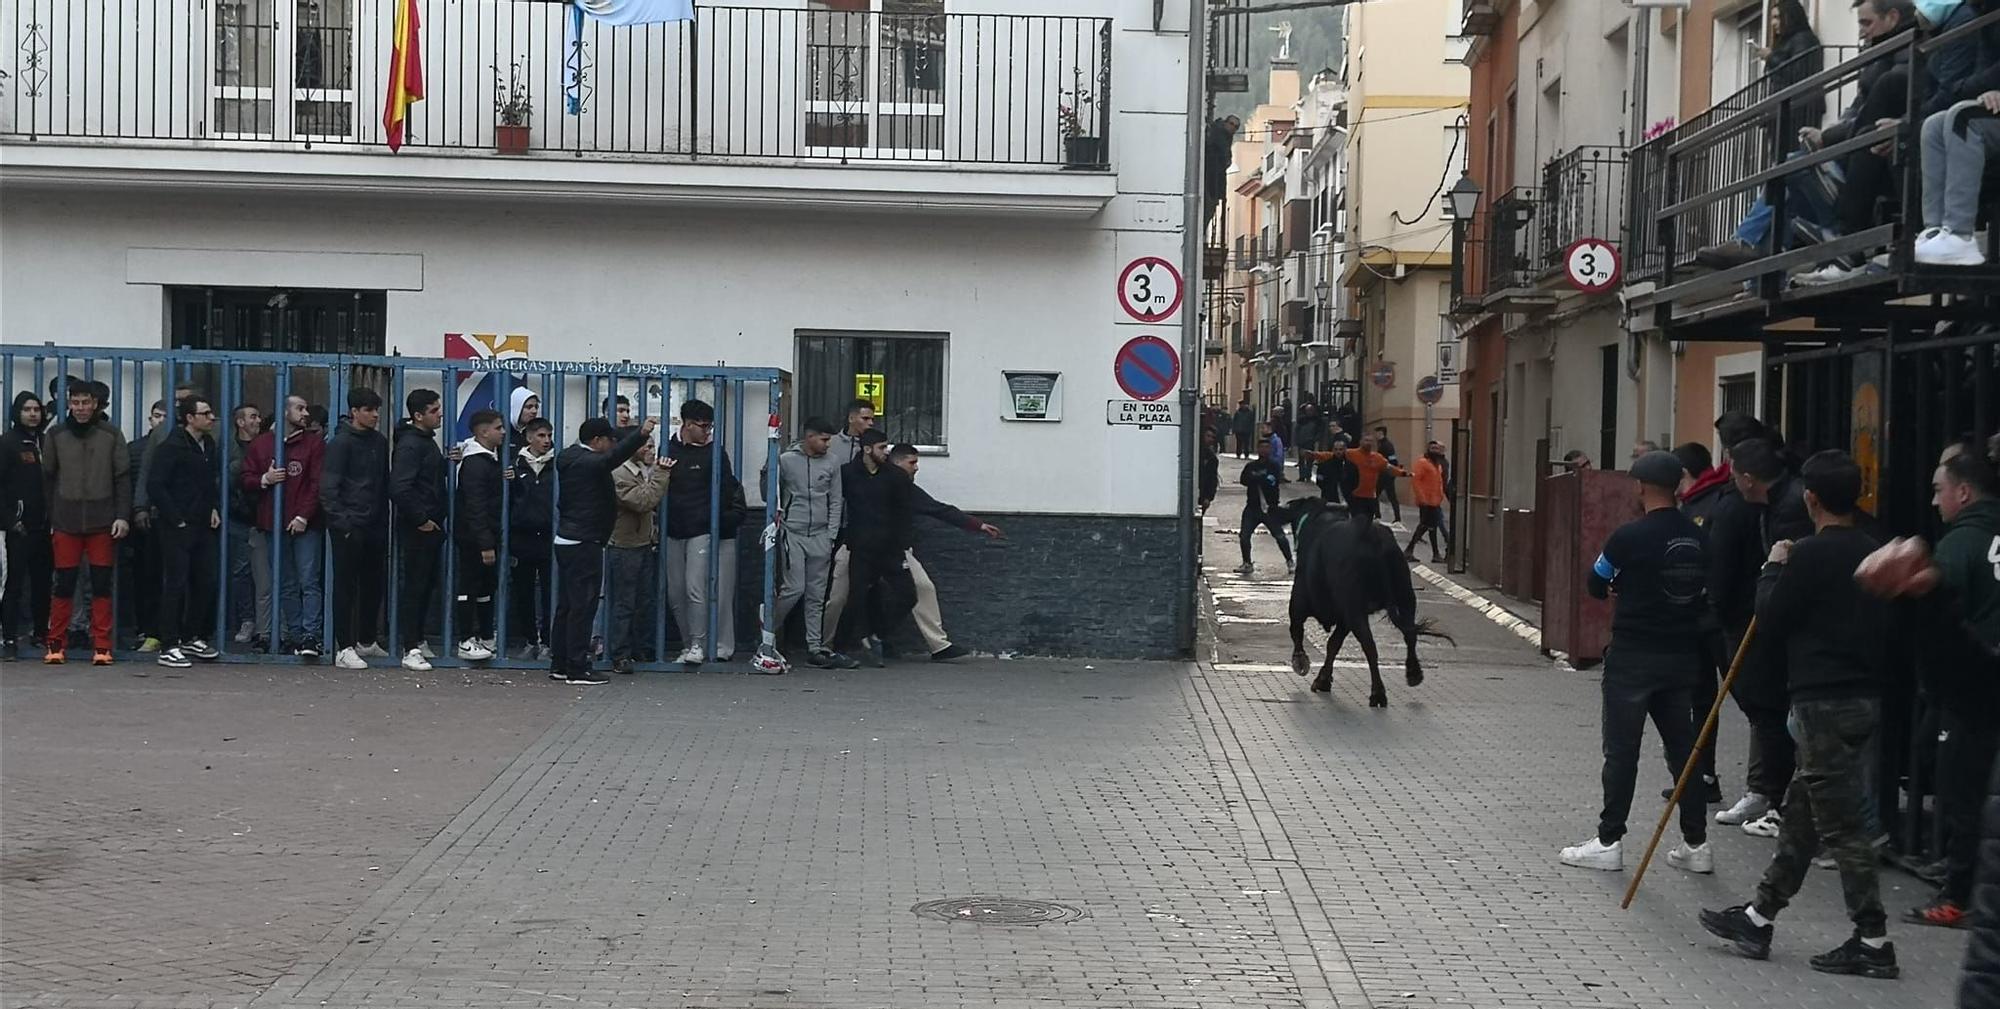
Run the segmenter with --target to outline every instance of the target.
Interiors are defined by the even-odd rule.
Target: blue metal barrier
[[[390,440],[410,390],[439,391],[446,416],[440,449],[450,455],[461,402],[483,389],[502,416],[508,435],[499,452],[503,475],[519,463],[511,391],[530,388],[555,431],[555,452],[566,446],[564,419],[607,415],[617,394],[632,393],[635,423],[658,416],[655,440],[661,454],[669,452],[670,420],[688,399],[706,399],[717,411],[711,438],[710,543],[707,571],[709,658],[738,644],[718,641],[722,605],[735,606],[738,594],[721,586],[721,474],[724,455],[733,455],[739,483],[754,442],[746,441],[745,410],[758,410],[765,424],[763,479],[744,486],[746,500],[761,506],[763,521],[738,535],[758,537],[775,522],[781,418],[788,377],[778,369],[609,362],[562,362],[70,347],[0,346],[0,401],[10,406],[20,388],[47,396],[49,423],[62,422],[69,380],[104,381],[111,395],[104,409],[130,442],[147,437],[148,404],[165,402],[168,428],[177,422],[172,393],[177,385],[190,385],[213,404],[218,420],[214,434],[225,465],[220,492],[213,642],[227,662],[300,662],[282,647],[288,627],[283,582],[298,569],[283,529],[288,480],[269,487],[273,531],[249,530],[268,544],[268,622],[257,628],[264,650],[234,641],[233,606],[243,603],[232,584],[231,505],[259,479],[241,473],[249,445],[236,440],[236,410],[245,404],[271,405],[272,466],[286,470],[287,399],[294,394],[327,407],[329,441],[348,421],[346,398],[354,388],[371,387],[385,394],[381,432]],[[438,667],[545,669],[546,660],[515,657],[516,638],[533,639],[533,628],[510,627],[511,565],[515,560],[511,480],[503,479],[499,512],[501,531],[492,599],[495,654],[491,661],[459,661],[457,644],[474,628],[456,628],[459,566],[454,534],[460,512],[456,463],[448,460],[447,520],[439,578],[426,611],[441,603],[441,614],[425,619],[425,640],[436,640]],[[671,477],[657,510],[656,604],[639,639],[654,647],[655,658],[636,667],[651,670],[681,669],[670,652],[666,518],[674,493]],[[400,658],[402,561],[393,504],[385,537],[390,549],[380,601],[390,662]],[[326,534],[323,516],[317,523],[321,544],[320,654],[324,663],[333,660],[335,624],[333,537]],[[774,612],[776,557],[765,547],[759,617]],[[551,556],[547,587],[536,591],[546,627],[559,591]],[[115,592],[113,618],[122,652],[138,642],[123,628]],[[608,647],[609,594],[599,608],[599,632]],[[554,487],[554,515],[561,517],[560,484]],[[739,630],[737,641],[772,640]],[[159,593],[158,585],[134,585],[134,591]]]

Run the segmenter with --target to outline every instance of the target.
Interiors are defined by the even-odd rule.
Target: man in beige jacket
[[[660,458],[650,438],[635,456],[612,471],[618,509],[606,552],[610,600],[607,650],[612,658],[612,672],[630,675],[639,656],[655,643],[654,620],[647,617],[658,609],[644,605],[656,580],[657,546],[659,538],[658,515],[673,460]]]

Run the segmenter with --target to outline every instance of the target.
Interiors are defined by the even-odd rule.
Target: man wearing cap
[[[1853,933],[1845,944],[1808,961],[1819,972],[1888,979],[1900,974],[1880,894],[1868,799],[1869,744],[1879,725],[1888,663],[1889,612],[1886,604],[1856,582],[1864,561],[1880,543],[1857,523],[1863,483],[1861,468],[1844,452],[1829,449],[1807,458],[1797,477],[1814,532],[1804,538],[1774,542],[1759,576],[1756,595],[1757,634],[1784,652],[1789,691],[1788,727],[1797,744],[1797,764],[1778,838],[1778,848],[1750,902],[1699,914],[1703,927],[1752,959],[1769,958],[1774,920],[1796,895],[1822,849],[1836,861]]]
[[[1669,768],[1677,775],[1686,762],[1695,738],[1690,697],[1702,659],[1699,634],[1708,566],[1703,531],[1678,508],[1677,492],[1684,470],[1673,454],[1655,450],[1633,462],[1631,470],[1645,515],[1613,531],[1591,569],[1587,588],[1595,599],[1615,595],[1611,645],[1604,661],[1602,681],[1603,807],[1595,836],[1561,851],[1560,861],[1567,865],[1615,872],[1624,868],[1622,842],[1633,796],[1645,723],[1650,716],[1662,739]],[[1713,854],[1706,837],[1705,804],[1699,789],[1687,789],[1680,799],[1682,841],[1666,854],[1669,864],[1691,872],[1713,873]]]

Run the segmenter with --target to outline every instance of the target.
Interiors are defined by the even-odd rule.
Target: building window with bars
[[[817,416],[839,425],[845,421],[848,405],[858,397],[875,403],[879,426],[893,442],[913,444],[925,450],[942,451],[949,447],[945,417],[948,334],[804,331],[798,333],[796,381],[798,409],[795,421]]]

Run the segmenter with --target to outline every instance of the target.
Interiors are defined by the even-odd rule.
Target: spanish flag
[[[424,98],[424,88],[419,35],[420,26],[416,0],[394,0],[395,4],[391,59],[388,69],[383,121],[389,149],[398,151],[404,140],[409,107]]]

